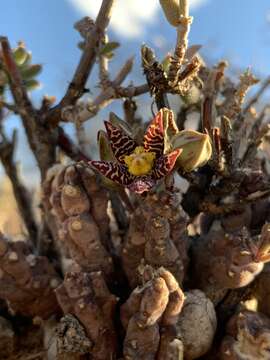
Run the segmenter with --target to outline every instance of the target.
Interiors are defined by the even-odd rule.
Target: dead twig
[[[63,109],[62,116],[66,121],[82,123],[90,119],[95,116],[100,110],[109,104],[115,99],[122,98],[123,96],[128,97],[135,96],[144,93],[148,91],[148,87],[146,84],[139,87],[130,86],[126,88],[121,87],[121,85],[131,71],[133,63],[133,58],[129,58],[126,62],[122,67],[119,72],[111,83],[110,86],[100,92],[100,93],[90,104],[84,103],[79,103],[74,106],[69,106]]]
[[[169,85],[173,87],[177,84],[179,76],[179,72],[184,61],[185,56],[188,45],[188,36],[193,18],[189,16],[189,0],[185,0],[180,2],[182,3],[181,14],[179,20],[179,24],[177,28],[177,38],[175,50],[173,55],[170,61],[170,66],[168,76],[169,80]]]

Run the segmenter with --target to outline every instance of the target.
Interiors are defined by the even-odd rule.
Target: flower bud
[[[148,66],[152,66],[156,61],[156,59],[154,51],[149,47],[144,44],[143,46],[142,44],[141,51],[142,65],[147,68]]]
[[[13,50],[13,56],[16,63],[19,66],[23,65],[27,58],[27,54],[28,55],[26,48],[25,50],[25,45],[21,42],[20,42],[17,47]]]
[[[201,166],[205,165],[207,161],[211,158],[212,152],[212,147],[209,135],[205,134],[192,130],[182,130],[171,139],[171,145],[173,150],[180,148],[182,149],[182,153],[177,160],[177,166],[188,172],[192,171]]]

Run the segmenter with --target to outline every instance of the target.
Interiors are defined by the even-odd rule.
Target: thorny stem
[[[110,86],[100,92],[100,94],[89,104],[79,104],[74,106],[69,106],[63,109],[62,115],[65,120],[73,122],[74,121],[78,121],[82,123],[90,119],[96,115],[99,111],[110,103],[115,99],[123,97],[123,96],[128,97],[139,95],[148,91],[149,89],[147,84],[137,87],[132,87],[122,88],[121,85],[131,70],[133,63],[133,58],[129,58],[126,62],[122,67],[119,72],[111,83]]]
[[[208,133],[209,135],[211,134],[212,122],[212,116],[213,102],[213,98],[208,96],[206,96],[203,102],[202,107],[202,131]]]
[[[58,127],[58,142],[57,140],[58,145],[65,154],[73,160],[76,161],[87,161],[91,160],[90,156],[85,155],[80,149],[76,147],[76,146],[69,137],[64,131],[62,127]]]
[[[149,85],[147,84],[144,84],[136,86],[130,85],[126,87],[119,87],[117,91],[119,98],[129,98],[141,95],[148,92],[149,90]]]
[[[14,104],[10,104],[6,102],[1,99],[0,100],[0,108],[3,107],[10,111],[11,112],[13,112],[15,114],[19,114],[19,110]]]
[[[178,80],[179,71],[183,63],[188,45],[188,36],[190,28],[192,21],[192,17],[189,16],[189,0],[179,0],[180,13],[181,15],[179,20],[179,24],[177,28],[177,38],[176,45],[173,57],[172,57],[170,66],[169,71],[169,78],[170,80],[169,85],[174,86],[177,84]]]
[[[109,62],[109,60],[105,55],[99,54],[98,58],[99,68],[99,77],[101,88],[105,89],[107,85],[108,85],[110,81],[108,68]],[[103,39],[102,44],[103,46],[107,44],[108,42],[108,37],[105,35]]]
[[[124,118],[127,123],[131,125],[134,124],[135,120],[135,115],[137,108],[136,102],[131,98],[127,98],[123,103],[123,106]]]
[[[163,107],[169,108],[169,104],[167,94],[163,92],[157,92],[155,95],[155,100],[157,107],[158,111],[163,108],[165,108]]]
[[[224,156],[226,161],[226,170],[229,171],[232,169],[232,150],[231,131],[231,124],[229,119],[224,115],[222,116],[221,117],[221,146],[224,152]]]
[[[21,116],[30,146],[37,161],[41,172],[41,177],[44,178],[48,168],[54,164],[55,158],[55,147],[50,133],[40,124],[38,115],[29,99],[20,74],[14,61],[10,45],[8,39],[2,36],[0,39],[2,50],[4,65],[8,74],[10,82],[10,88],[17,108]]]
[[[257,103],[260,98],[270,85],[270,77],[268,77],[262,84],[260,88],[256,94],[250,99],[246,105],[243,110],[243,114],[245,114],[251,107],[252,106]]]
[[[75,123],[76,132],[76,136],[78,140],[78,145],[81,151],[85,154],[87,154],[89,151],[89,142],[87,138],[85,129],[83,124],[78,122]]]
[[[48,123],[44,123],[40,121],[40,115],[36,109],[33,106],[29,98],[19,71],[13,57],[12,51],[8,39],[5,37],[1,36],[0,41],[2,52],[4,66],[9,78],[11,92],[14,99],[14,102],[19,114],[20,114],[30,147],[37,161],[41,176],[42,181],[45,179],[47,171],[55,163],[56,157],[56,152],[54,135],[52,131],[48,126]],[[44,229],[46,234],[54,234],[54,239],[58,238],[57,237],[54,231],[54,220],[49,220],[49,214],[45,213]],[[56,244],[53,241],[50,241],[52,250]],[[45,241],[44,240],[43,236],[41,242]]]
[[[98,53],[99,43],[104,36],[104,32],[108,25],[111,17],[113,6],[116,0],[103,0],[102,4],[99,11],[95,24],[92,29],[88,36],[84,50],[79,63],[68,88],[65,95],[60,102],[56,107],[52,109],[48,116],[49,123],[56,124],[61,120],[62,116],[62,109],[67,106],[74,105],[79,98],[83,95],[86,83],[87,80],[95,63],[96,58]]]
[[[223,77],[224,73],[225,67],[223,63],[220,63],[217,67],[217,69],[212,70],[209,75],[207,80],[206,83],[204,91],[204,100],[202,104],[202,131],[204,131],[208,132],[211,137],[211,130],[213,126],[215,126],[213,119],[213,109],[215,102],[217,92],[220,79]]]
[[[270,126],[269,124],[264,124],[266,125],[259,129],[258,128],[256,134],[254,130],[254,132],[251,137],[251,139],[244,154],[242,159],[241,160],[241,166],[244,166],[249,161],[256,155],[257,149],[261,144],[263,140],[263,138],[269,134]]]

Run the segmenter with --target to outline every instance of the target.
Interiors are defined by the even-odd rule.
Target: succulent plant
[[[266,360],[270,358],[270,319],[264,315],[260,313],[244,310],[232,317],[227,325],[227,334],[223,340],[220,352],[222,360],[248,360],[246,359]]]
[[[38,85],[37,78],[42,66],[31,63],[31,55],[22,42],[13,50],[7,37],[0,35],[0,160],[10,180],[24,227],[23,241],[0,235],[0,358],[64,360],[92,359],[101,360],[189,360],[197,359],[270,360],[270,209],[269,112],[257,101],[270,84],[269,78],[253,97],[243,106],[247,92],[257,81],[250,71],[243,72],[236,84],[225,73],[227,62],[222,60],[210,69],[197,53],[201,45],[188,46],[188,36],[192,19],[189,15],[188,0],[159,0],[163,10],[177,37],[173,53],[163,54],[161,63],[147,44],[141,47],[142,68],[146,81],[143,85],[125,84],[132,67],[132,59],[127,61],[116,75],[110,73],[110,60],[119,44],[108,40],[107,29],[114,0],[103,0],[97,19],[84,18],[74,25],[82,37],[80,61],[62,99],[57,104],[54,97],[44,96],[40,107],[35,106],[27,92]],[[32,210],[30,195],[21,182],[14,158],[17,137],[5,135],[7,117],[12,113],[19,117],[41,176],[42,190],[38,217]],[[104,130],[98,131],[99,162],[88,149],[88,136],[83,125],[115,100],[122,102],[123,120],[109,110]],[[136,99],[145,92],[152,97],[153,120],[144,123],[145,110]],[[93,98],[87,82],[95,63],[98,68],[97,96]],[[62,121],[75,125],[76,139],[66,134]],[[199,121],[192,124],[192,131],[187,125],[195,113]]]
[[[36,78],[40,73],[43,67],[39,64],[32,64],[32,54],[26,48],[24,42],[19,42],[16,48],[12,49],[13,57],[21,76],[27,91],[32,91],[38,88],[40,85],[39,81]],[[2,56],[0,51],[0,95],[3,95],[5,89],[9,83],[9,77],[5,69],[4,63],[2,61]]]

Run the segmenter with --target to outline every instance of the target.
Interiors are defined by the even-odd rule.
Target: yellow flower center
[[[157,155],[153,152],[145,152],[144,148],[142,146],[138,146],[131,155],[127,155],[124,157],[124,161],[128,167],[128,171],[133,175],[138,176],[146,175],[147,174],[152,170],[154,161],[156,156]]]

